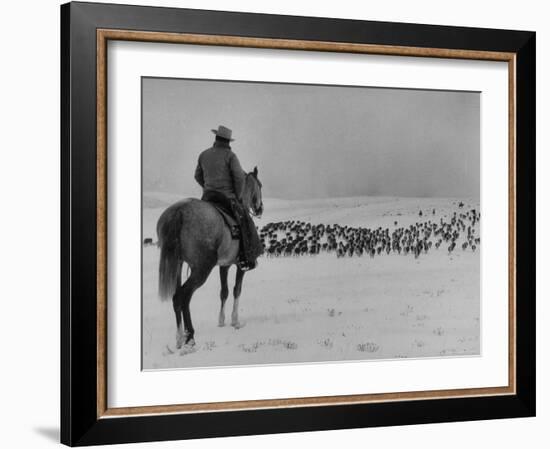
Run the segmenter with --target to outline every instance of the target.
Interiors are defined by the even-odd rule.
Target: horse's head
[[[257,217],[261,217],[263,210],[262,194],[261,190],[262,188],[262,184],[258,177],[258,170],[256,166],[254,170],[246,175],[246,185],[245,189],[246,197],[245,206],[251,211],[252,215]]]

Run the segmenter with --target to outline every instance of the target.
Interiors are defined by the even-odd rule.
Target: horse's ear
[[[257,166],[255,166],[253,172],[254,177],[257,177],[258,173],[258,169]]]

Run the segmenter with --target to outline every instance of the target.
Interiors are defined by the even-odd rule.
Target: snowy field
[[[464,240],[461,235],[454,250],[449,252],[447,243],[418,255],[398,253],[337,257],[335,252],[286,257],[260,257],[258,268],[245,275],[240,303],[240,318],[246,325],[237,330],[229,325],[232,302],[231,294],[226,305],[226,327],[218,327],[219,299],[219,277],[216,269],[205,284],[193,295],[191,313],[195,329],[196,351],[184,355],[167,351],[166,346],[174,347],[176,330],[171,301],[161,302],[156,295],[159,251],[156,245],[143,247],[143,369],[156,369],[259,364],[456,356],[480,354],[480,247],[463,249],[459,246]],[[388,228],[390,233],[397,228],[417,223],[448,221],[455,212],[459,214],[474,208],[479,211],[479,202],[466,199],[402,198],[380,198],[376,197],[297,201],[264,199],[265,213],[256,225],[260,228],[271,222],[298,220],[308,223],[372,228]],[[151,192],[144,194],[143,237],[156,240],[156,222],[164,208],[182,197]],[[235,267],[230,269],[230,292],[233,284]],[[479,237],[479,221],[474,230]]]

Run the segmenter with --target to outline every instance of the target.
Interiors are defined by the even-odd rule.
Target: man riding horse
[[[200,154],[195,173],[195,179],[203,189],[202,200],[214,203],[223,209],[235,218],[240,229],[241,239],[238,267],[244,271],[251,270],[257,266],[257,258],[263,251],[254,223],[248,212],[241,202],[244,189],[246,176],[235,153],[231,149],[230,142],[234,141],[231,129],[220,125],[217,130],[211,129],[215,136],[213,146],[205,150]]]

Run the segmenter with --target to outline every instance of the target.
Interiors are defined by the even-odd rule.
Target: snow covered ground
[[[240,303],[240,318],[246,325],[237,331],[229,325],[232,300],[230,295],[226,307],[226,327],[218,327],[219,297],[219,275],[213,271],[207,282],[192,296],[191,309],[197,346],[195,352],[184,355],[166,352],[166,346],[174,347],[176,330],[171,301],[161,302],[156,295],[159,251],[155,245],[143,247],[143,369],[157,369],[273,363],[287,363],[476,355],[480,353],[480,250],[462,250],[459,245],[450,255],[445,244],[416,258],[412,255],[381,254],[371,258],[367,256],[337,258],[334,253],[295,257],[261,257],[258,268],[245,275]],[[300,220],[314,224],[335,224],[359,227],[395,229],[395,220],[400,226],[429,221],[449,220],[454,212],[460,213],[459,202],[465,202],[464,210],[479,208],[479,202],[466,199],[414,198],[373,198],[369,197],[302,201],[264,199],[265,211],[262,219],[256,222],[259,228],[270,222]],[[147,192],[144,196],[143,237],[156,239],[155,222],[166,206],[180,198],[176,195]],[[234,277],[234,266],[230,272],[230,292]]]

